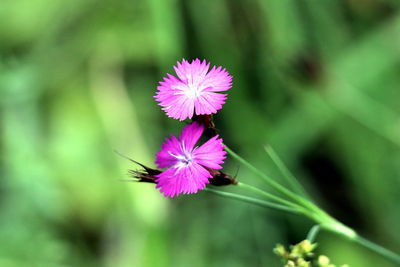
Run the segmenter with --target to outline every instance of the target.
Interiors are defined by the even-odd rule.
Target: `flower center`
[[[189,165],[192,161],[192,159],[191,155],[184,155],[186,156],[181,156],[178,160],[185,165]]]
[[[201,93],[201,91],[200,91],[198,86],[194,84],[189,83],[187,86],[188,86],[188,90],[186,90],[186,94],[188,97],[193,99],[199,97]]]
[[[172,152],[168,152],[170,155],[174,157],[177,161],[177,162],[175,165],[175,167],[180,168],[185,167],[191,164],[193,160],[192,153],[192,151],[186,149],[186,148],[183,141],[181,144],[181,153],[177,155],[173,154]]]
[[[177,155],[170,153],[173,157],[177,159],[177,161],[174,166],[174,167],[179,169],[191,165],[191,164],[193,160],[192,156],[190,154],[178,155]]]

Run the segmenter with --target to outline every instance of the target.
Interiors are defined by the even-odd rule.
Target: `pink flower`
[[[163,80],[157,88],[158,90],[155,97],[159,104],[169,117],[181,120],[191,119],[194,113],[198,115],[214,114],[221,109],[226,100],[227,94],[221,94],[216,92],[228,91],[232,86],[232,78],[226,70],[215,66],[209,71],[210,64],[203,60],[201,63],[199,59],[194,60],[190,63],[183,58],[182,63],[178,62],[174,68],[178,78],[167,73],[168,77]]]
[[[204,127],[195,121],[184,128],[179,139],[172,135],[170,139],[166,138],[166,142],[162,145],[161,151],[156,154],[156,163],[158,168],[168,168],[157,176],[156,184],[156,188],[160,188],[160,192],[166,196],[171,198],[180,194],[189,194],[194,193],[205,188],[206,184],[209,183],[208,179],[213,177],[207,169],[222,169],[221,165],[225,158],[224,146],[222,143],[222,139],[215,136],[199,147],[195,145],[204,131]]]

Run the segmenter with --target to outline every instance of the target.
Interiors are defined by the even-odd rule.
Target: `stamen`
[[[185,167],[191,164],[193,160],[191,151],[187,151],[185,145],[183,140],[180,148],[181,148],[182,154],[176,155],[173,153],[169,151],[168,150],[168,154],[172,156],[177,159],[177,163],[175,165],[176,168],[180,168]]]

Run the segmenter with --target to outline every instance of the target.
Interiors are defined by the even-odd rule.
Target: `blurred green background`
[[[400,2],[396,0],[343,0],[339,1],[273,0],[235,0],[213,1],[175,0],[105,0],[0,0],[0,172],[0,266],[282,266],[272,250],[276,243],[293,244],[303,240],[312,224],[306,219],[256,207],[203,192],[170,200],[158,193],[153,185],[122,182],[128,170],[138,168],[114,153],[113,148],[153,168],[154,157],[166,135],[180,133],[183,123],[167,118],[153,99],[157,84],[178,60],[200,58],[225,67],[234,77],[234,86],[224,107],[214,118],[225,142],[268,174],[278,179],[282,176],[262,149],[270,143],[322,207],[366,237],[399,253],[400,199]],[[337,264],[349,263],[351,267],[395,266],[386,260],[337,236],[322,232],[318,237],[319,252],[326,254]],[[234,174],[242,181],[268,189],[254,176],[231,159],[226,160],[225,171]]]

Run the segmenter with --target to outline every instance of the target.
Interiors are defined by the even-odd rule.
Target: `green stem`
[[[310,199],[306,192],[302,186],[299,182],[286,166],[271,146],[264,146],[264,148],[267,153],[274,163],[278,168],[281,172],[286,180],[292,188],[294,190],[299,194],[306,198]]]
[[[395,263],[400,264],[400,255],[397,254],[383,247],[364,238],[360,236],[358,236],[353,239],[355,241],[359,244],[369,249],[386,258],[390,260]]]
[[[358,235],[357,235],[355,231],[339,222],[322,211],[317,214],[306,211],[301,207],[295,205],[291,207],[274,203],[269,201],[262,200],[246,196],[228,192],[221,191],[209,188],[204,189],[211,193],[224,197],[242,201],[260,206],[294,214],[302,214],[321,224],[312,227],[307,236],[307,238],[310,242],[314,241],[316,236],[321,228],[334,233],[345,237],[351,241],[355,242],[396,263],[400,264],[400,256],[393,252]],[[247,185],[243,186],[243,182],[241,186],[259,194],[266,196],[264,193],[268,194],[267,192],[261,193],[263,191],[257,188]]]
[[[310,230],[308,234],[307,233],[307,238],[305,238],[311,242],[309,243],[313,243],[315,241],[316,237],[320,230],[320,226],[318,225],[314,225]]]
[[[221,191],[209,188],[205,188],[205,191],[224,197],[242,201],[245,202],[257,205],[263,207],[274,209],[291,213],[296,214],[300,214],[298,213],[300,212],[295,209],[282,205],[250,197],[237,194],[228,192]]]
[[[282,198],[272,194],[264,191],[256,187],[240,182],[238,182],[237,186],[238,186],[245,189],[249,191],[251,191],[257,194],[275,201],[284,205],[290,207],[303,213],[308,212],[304,208],[290,201],[286,200]]]
[[[328,225],[321,225],[321,229],[322,228],[331,232],[338,234],[347,238],[351,241],[355,242],[384,257],[390,260],[395,263],[400,264],[400,255],[397,254],[377,244],[362,237],[357,234],[350,228],[344,225],[339,222],[336,223],[338,223],[336,229],[335,227],[325,227]],[[346,229],[352,231],[350,232],[342,231],[341,227],[344,227],[348,228]],[[330,225],[334,226],[335,224]]]
[[[258,202],[262,200],[252,199],[244,199],[244,196],[239,196],[231,197],[263,206],[272,207],[278,205],[279,209],[283,210],[282,207],[285,209],[290,209],[296,213],[300,213],[318,223],[319,227],[340,235],[345,237],[354,242],[356,242],[384,257],[396,263],[400,264],[400,256],[393,252],[364,238],[358,236],[354,230],[338,221],[310,201],[292,192],[273,180],[273,179],[263,173],[256,168],[227,147],[225,145],[225,150],[234,158],[244,165],[270,185],[276,190],[286,196],[298,203],[298,204],[291,202],[259,189],[246,184],[240,183],[238,185],[265,197],[272,199],[285,205],[285,206],[269,202],[261,204]],[[312,239],[314,234],[310,233]],[[222,194],[227,192],[218,192]]]
[[[247,161],[241,157],[225,145],[225,150],[234,158],[239,162],[245,166],[254,173],[262,179],[276,190],[282,194],[293,200],[307,209],[311,210],[315,212],[319,212],[321,210],[313,204],[313,203],[294,193],[284,187],[275,181],[275,180],[263,173]]]

